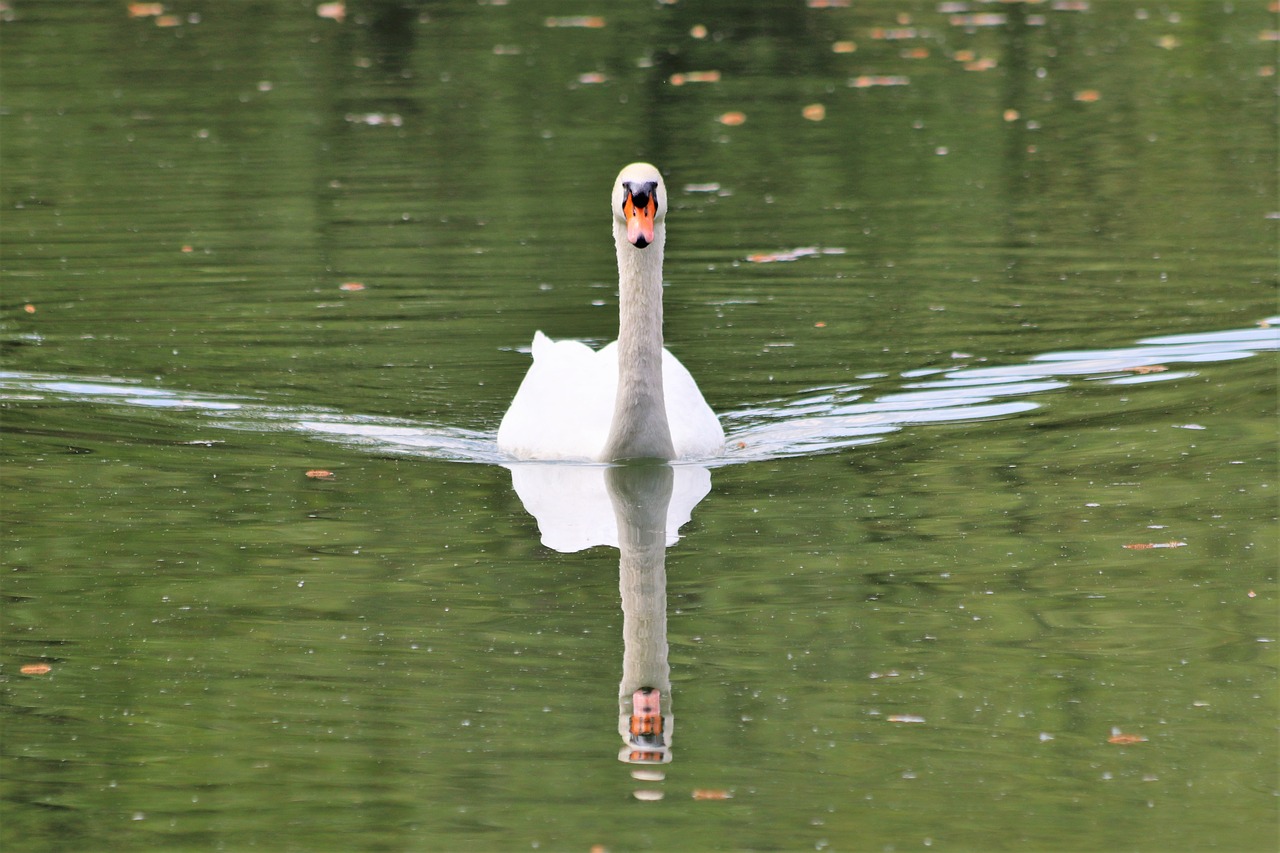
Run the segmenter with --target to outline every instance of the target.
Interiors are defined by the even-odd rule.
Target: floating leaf
[[[721,78],[721,73],[717,70],[710,70],[706,71],[693,71],[673,74],[669,81],[672,86],[681,86],[687,83],[710,83],[719,82]]]
[[[128,5],[127,9],[129,17],[133,18],[150,17],[156,17],[164,14],[164,7],[162,3],[139,2],[133,2]]]
[[[733,795],[731,791],[718,789],[694,789],[692,792],[692,798],[696,800],[725,800],[732,799]]]
[[[1118,728],[1113,728],[1112,733],[1107,742],[1111,744],[1127,745],[1145,742],[1149,740],[1144,736],[1136,734],[1123,733]]]
[[[749,262],[754,263],[789,262],[802,258],[823,255],[835,255],[844,254],[846,249],[838,247],[821,248],[814,246],[808,246],[775,253],[761,253],[750,255],[745,259]]]
[[[910,81],[908,77],[896,75],[862,75],[849,80],[848,85],[852,88],[865,88],[883,86],[903,86],[908,85]]]
[[[886,28],[874,28],[869,34],[873,40],[880,40],[891,41],[911,39],[919,36],[921,34],[915,28],[907,27],[884,29]]]
[[[989,27],[1003,26],[1007,20],[1007,16],[999,13],[975,13],[973,14],[959,14],[953,15],[947,20],[951,26],[966,28]]]
[[[607,24],[602,16],[566,16],[562,17],[549,17],[544,20],[545,27],[584,28],[603,28]]]
[[[319,17],[336,21],[341,22],[345,21],[346,9],[344,2],[326,2],[320,4],[316,9],[316,13]]]

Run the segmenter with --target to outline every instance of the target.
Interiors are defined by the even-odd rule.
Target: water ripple
[[[776,399],[722,413],[729,437],[723,455],[701,462],[713,466],[831,452],[869,443],[909,425],[995,420],[1015,416],[1041,407],[1040,397],[1081,380],[1129,386],[1195,377],[1194,370],[1169,370],[1168,364],[1186,365],[1243,359],[1280,349],[1280,317],[1265,320],[1256,328],[1151,337],[1124,348],[1043,353],[1021,364],[972,366],[955,369],[924,368],[904,373],[898,390],[864,400],[867,383],[812,388],[789,399]],[[213,425],[234,430],[263,431],[289,430],[359,448],[470,463],[497,464],[511,461],[497,449],[494,433],[400,419],[354,414],[327,408],[278,407],[259,399],[173,391],[111,377],[78,377],[0,371],[0,400],[13,402],[49,400],[195,412]]]

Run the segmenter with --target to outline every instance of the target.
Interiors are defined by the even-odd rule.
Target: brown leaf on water
[[[1138,543],[1126,544],[1121,547],[1132,550],[1138,550],[1185,547],[1188,543],[1181,541],[1172,541],[1163,543]]]
[[[1007,15],[999,13],[974,13],[972,14],[956,14],[949,17],[948,21],[951,26],[969,29],[981,27],[1001,27],[1007,22]]]
[[[26,675],[41,675],[48,674],[53,669],[50,665],[43,663],[37,663],[33,664],[27,664],[20,667],[20,673]]]
[[[861,88],[897,86],[909,85],[909,77],[897,75],[861,75],[850,80],[848,85],[853,88]]]
[[[720,789],[694,789],[692,792],[692,798],[696,800],[725,800],[732,799],[733,795],[731,791]]]
[[[843,250],[822,250],[815,246],[807,246],[784,251],[767,253],[758,253],[747,256],[746,260],[751,263],[770,263],[795,261],[802,258],[815,256],[826,253],[836,254]]]
[[[669,81],[672,86],[682,86],[688,83],[713,83],[721,81],[721,72],[717,70],[709,70],[705,71],[693,71],[673,74]]]
[[[345,20],[346,8],[344,2],[326,2],[320,4],[316,9],[317,16],[327,19],[336,21],[340,23]]]
[[[1107,742],[1111,744],[1128,745],[1149,741],[1147,737],[1136,734],[1124,733],[1117,729],[1113,729],[1112,733]]]
[[[332,480],[336,479],[336,475],[331,471],[323,469],[313,469],[305,472],[305,476],[311,479],[324,480]]]
[[[739,126],[746,122],[746,116],[743,112],[731,111],[718,116],[716,120],[723,125],[728,126]]]
[[[895,28],[882,28],[878,27],[872,29],[869,34],[873,40],[882,40],[889,41],[909,39],[918,37],[918,30],[909,27]]]
[[[583,15],[579,16],[547,17],[543,24],[550,28],[602,28],[606,26],[606,20],[601,16],[592,16]]]

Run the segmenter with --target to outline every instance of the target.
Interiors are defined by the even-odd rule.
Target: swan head
[[[632,163],[621,170],[615,183],[613,194],[613,207],[615,222],[615,231],[637,248],[642,249],[658,240],[666,211],[666,191],[660,174],[655,167],[647,163]]]

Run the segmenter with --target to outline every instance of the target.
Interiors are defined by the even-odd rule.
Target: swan
[[[619,270],[619,339],[596,352],[580,341],[551,339],[538,330],[532,340],[533,361],[500,425],[497,436],[498,448],[514,458],[528,460],[575,460],[611,462],[633,459],[682,460],[718,455],[724,444],[724,430],[687,369],[664,347],[662,321],[662,272],[667,194],[660,172],[649,163],[633,163],[621,169],[612,191],[613,227]]]

